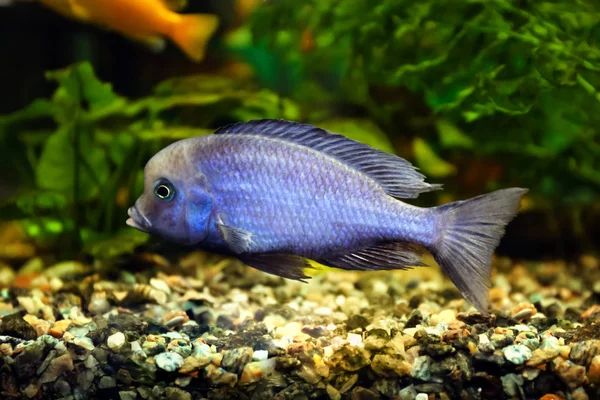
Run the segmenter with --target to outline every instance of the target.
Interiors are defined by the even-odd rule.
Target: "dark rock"
[[[407,328],[413,328],[415,327],[422,322],[423,318],[421,312],[417,309],[412,312],[409,317],[405,326]]]
[[[34,328],[22,318],[26,313],[23,311],[4,316],[0,321],[0,335],[9,336],[26,340],[34,340],[37,338],[37,334]]]
[[[409,300],[409,307],[416,310],[414,311],[416,311],[419,306],[424,300],[424,296],[420,294],[419,294],[412,296]]]
[[[359,328],[365,328],[368,324],[369,326],[369,322],[364,316],[356,314],[358,315],[356,315],[351,316],[348,320],[347,319],[346,326],[348,330],[353,330]]]
[[[292,369],[295,369],[301,366],[302,363],[297,359],[293,357],[287,356],[278,356],[280,357],[276,357],[276,369],[280,371],[288,371]]]
[[[414,384],[415,388],[418,392],[433,393],[439,393],[445,390],[441,383],[423,383],[421,384]]]
[[[221,315],[217,318],[216,322],[216,326],[224,330],[233,330],[235,329],[235,325],[234,320],[230,317],[226,315]]]
[[[13,369],[19,380],[19,381],[24,382],[28,381],[36,375],[36,371],[51,349],[49,344],[42,340],[38,340],[24,347],[21,353],[14,359]]]
[[[316,326],[312,327],[308,326],[304,326],[302,329],[302,332],[309,335],[310,336],[317,339],[322,337],[329,336],[329,332],[325,327],[321,326]]]
[[[253,351],[251,347],[242,347],[229,350],[226,350],[223,354],[223,358],[221,364],[222,367],[232,372],[240,374],[246,364],[252,361]]]
[[[140,316],[135,314],[121,312],[115,316],[111,316],[109,319],[109,327],[114,328],[126,334],[127,340],[132,341],[139,339],[140,335],[145,335],[148,330],[148,323],[140,319]]]
[[[500,374],[502,368],[507,363],[504,357],[500,356],[490,353],[479,352],[474,354],[472,359],[473,361],[473,368],[477,371],[484,371],[488,372],[492,374]]]
[[[492,314],[486,316],[478,312],[464,312],[457,315],[457,319],[469,325],[482,324],[489,326],[494,324],[496,319],[496,315]]]
[[[266,312],[265,311],[261,309],[262,310],[257,310],[254,315],[254,320],[257,322],[262,322],[266,316]]]
[[[224,389],[218,388],[220,389],[214,389],[209,391],[207,395],[208,399],[213,400],[249,400],[248,396],[238,390],[234,389],[222,388]]]
[[[569,307],[565,310],[564,317],[564,318],[570,321],[576,322],[580,321],[580,317],[584,310],[580,308],[570,307]]]
[[[363,387],[356,387],[351,391],[350,396],[350,400],[377,400],[381,399],[381,396],[377,393],[369,389],[367,389]]]
[[[314,392],[322,392],[324,396],[325,394],[323,389],[316,389],[313,385],[300,383],[295,383],[279,392],[272,400],[293,400],[311,398],[313,394],[317,394]],[[318,396],[314,396],[318,398]]]
[[[238,332],[228,337],[225,342],[225,344],[221,347],[226,350],[242,347],[252,347],[256,350],[268,350],[268,348],[256,348],[265,343],[272,342],[272,339],[267,334],[267,330],[264,324],[258,324],[256,327]]]
[[[276,346],[271,337],[267,335],[263,335],[262,337],[258,338],[254,346],[253,350],[268,350],[269,357],[273,357],[282,356],[286,354],[286,350],[282,348]]]
[[[466,398],[483,399],[499,399],[504,398],[504,391],[500,377],[501,375],[488,374],[487,372],[476,372],[474,375],[467,390],[472,397],[470,396]]]
[[[394,399],[398,399],[402,388],[399,380],[395,379],[380,379],[373,384],[371,388],[372,391],[381,393],[385,398]]]
[[[437,344],[430,344],[426,346],[421,352],[430,356],[434,358],[438,358],[446,356],[455,353],[456,351],[453,346],[445,344],[435,343]]]
[[[339,369],[352,372],[357,371],[369,364],[368,354],[363,349],[351,346],[344,346],[339,349],[330,357],[329,362],[334,369]]]
[[[515,339],[513,335],[508,335],[500,339],[491,341],[491,343],[495,349],[500,349],[513,344]]]
[[[557,318],[560,314],[562,310],[562,308],[559,304],[555,302],[547,306],[543,311],[547,318]]]

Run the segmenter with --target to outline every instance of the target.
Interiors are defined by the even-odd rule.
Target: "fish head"
[[[194,245],[200,243],[207,238],[209,231],[209,223],[213,215],[213,203],[212,196],[207,189],[206,178],[194,165],[188,158],[186,146],[190,143],[186,141],[180,141],[170,145],[159,152],[149,160],[144,169],[144,191],[128,211],[127,225],[148,233],[158,235],[173,242],[184,245]]]

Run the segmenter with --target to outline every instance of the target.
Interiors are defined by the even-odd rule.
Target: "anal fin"
[[[340,253],[320,258],[315,261],[328,266],[348,270],[360,270],[364,271],[383,270],[408,269],[412,267],[425,266],[421,259],[424,251],[421,247],[410,243],[402,242],[391,242],[389,243],[383,243],[348,253]]]
[[[313,268],[305,258],[295,255],[279,253],[262,253],[254,254],[246,253],[239,256],[238,257],[241,261],[250,266],[267,273],[290,279],[306,282],[306,280],[311,278],[304,273],[304,268]]]

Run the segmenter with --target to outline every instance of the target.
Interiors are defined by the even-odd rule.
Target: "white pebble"
[[[255,350],[253,354],[253,360],[258,361],[260,361],[268,359],[268,351],[266,350]]]
[[[428,400],[429,397],[428,396],[426,393],[418,393],[416,397],[415,396],[415,400]]]
[[[107,342],[108,347],[112,350],[116,352],[118,352],[123,346],[125,342],[125,336],[122,332],[118,332],[108,337]]]
[[[347,338],[348,342],[353,346],[361,346],[362,344],[362,336],[359,334],[348,333]]]
[[[170,295],[171,294],[171,290],[167,283],[164,281],[160,279],[153,278],[151,279],[150,280],[150,285],[156,289],[160,291]]]

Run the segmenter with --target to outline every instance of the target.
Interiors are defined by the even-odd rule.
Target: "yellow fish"
[[[217,16],[208,14],[179,14],[175,12],[186,6],[186,0],[39,0],[42,4],[64,16],[111,30],[116,31],[127,37],[145,44],[156,51],[161,50],[165,45],[165,36],[177,44],[193,61],[200,62],[204,57],[207,43],[218,27],[219,22]]]

